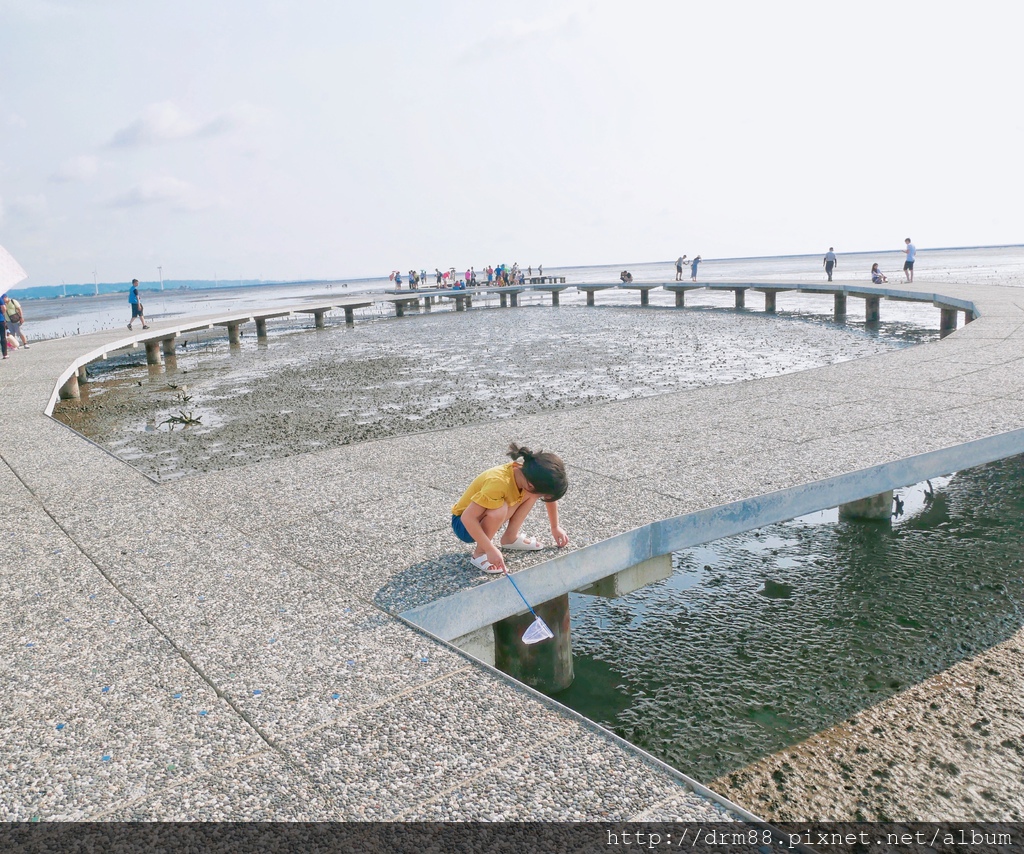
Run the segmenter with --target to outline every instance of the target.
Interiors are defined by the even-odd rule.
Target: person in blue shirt
[[[145,320],[143,312],[143,305],[139,295],[139,283],[137,279],[133,279],[128,296],[128,300],[132,310],[132,317],[127,326],[128,330],[133,330],[133,323],[137,317],[142,323],[142,327],[144,330],[149,328]]]
[[[697,255],[691,262],[691,280],[696,283],[697,277],[698,266],[702,259],[700,255]]]

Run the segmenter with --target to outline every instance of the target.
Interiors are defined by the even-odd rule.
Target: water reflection
[[[709,780],[803,739],[1012,635],[1024,622],[1024,583],[1021,578],[1024,457],[1019,457],[936,481],[932,498],[926,486],[902,491],[904,514],[891,525],[838,522],[833,510],[678,553],[673,577],[616,601],[574,596],[571,604],[578,683],[557,698],[698,779]]]

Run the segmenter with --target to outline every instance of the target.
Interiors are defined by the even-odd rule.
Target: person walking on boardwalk
[[[128,330],[133,330],[133,324],[136,318],[140,320],[144,330],[149,328],[144,317],[144,308],[139,293],[139,280],[133,279],[128,295],[128,300],[132,310],[132,317],[127,326]]]
[[[903,269],[908,283],[914,282],[914,265],[916,253],[916,246],[911,242],[911,238],[907,237],[905,241],[906,248],[902,251],[906,254],[906,258]]]
[[[833,271],[837,265],[837,258],[834,251],[834,247],[830,247],[823,260],[823,263],[827,277],[828,282],[832,282]]]
[[[537,551],[543,547],[539,540],[521,533],[522,524],[538,499],[545,503],[550,529],[555,545],[560,549],[568,544],[569,538],[559,524],[558,501],[568,490],[568,480],[563,461],[555,454],[543,451],[536,453],[513,442],[507,452],[512,461],[487,470],[477,476],[452,508],[451,527],[458,539],[465,543],[477,545],[469,561],[483,572],[494,574],[507,572],[501,551]],[[496,548],[492,540],[504,524],[505,530]]]
[[[675,281],[682,281],[683,272],[684,266],[687,262],[687,257],[685,253],[676,260],[676,277]]]
[[[691,279],[693,282],[697,282],[697,277],[698,265],[701,263],[702,259],[700,255],[698,255],[692,260],[691,265]]]
[[[8,333],[19,339],[24,349],[29,349],[28,340],[21,327],[24,320],[23,310],[19,302],[15,300],[7,294],[3,294],[0,298],[0,314],[5,319]]]

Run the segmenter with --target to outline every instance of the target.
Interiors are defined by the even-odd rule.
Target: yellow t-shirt
[[[487,509],[496,509],[506,503],[514,507],[523,500],[523,494],[516,484],[514,474],[515,463],[511,462],[487,470],[477,476],[459,500],[452,508],[452,515],[460,516],[471,503],[475,503]]]

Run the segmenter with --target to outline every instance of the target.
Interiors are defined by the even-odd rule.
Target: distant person
[[[396,288],[400,289],[402,286],[402,279],[400,271],[395,271],[394,278],[394,283],[395,281]]]
[[[538,276],[543,277],[543,266],[539,264],[538,269]]]
[[[7,329],[7,333],[19,339],[23,348],[29,349],[27,338],[22,329],[22,324],[24,320],[23,310],[19,302],[15,300],[7,294],[3,294],[0,298],[0,312],[5,318]]]
[[[833,271],[837,265],[837,259],[833,247],[830,247],[823,260],[823,263],[827,277],[828,282],[832,282],[832,277]]]
[[[497,574],[507,572],[501,551],[537,551],[544,547],[536,537],[525,536],[521,530],[524,521],[538,500],[544,501],[551,534],[556,547],[562,548],[569,544],[569,538],[559,524],[558,503],[568,490],[568,480],[563,461],[555,454],[543,451],[535,453],[514,443],[509,446],[508,455],[513,462],[491,468],[478,475],[451,509],[451,525],[453,532],[462,542],[476,546],[469,560],[474,567],[486,573]],[[496,548],[493,539],[503,525],[505,529]]]
[[[530,265],[528,266],[527,275],[532,277],[532,265]]]
[[[442,283],[442,274],[439,268],[435,268],[436,279],[436,283],[437,287],[441,287]]]
[[[419,279],[418,275],[415,270],[409,270],[409,285],[410,289],[418,289]]]
[[[906,258],[903,269],[908,283],[914,282],[914,265],[916,253],[916,248],[909,237],[905,239],[906,248],[903,250],[906,254]]]
[[[620,282],[628,284],[633,282],[633,275],[627,270],[625,270],[620,273]]]
[[[691,280],[695,283],[697,280],[697,276],[698,266],[702,261],[700,254],[692,260],[691,265]]]
[[[679,257],[676,262],[676,277],[675,281],[682,281],[683,272],[684,266],[687,262],[687,257],[684,252],[684,255]]]
[[[420,272],[419,283],[425,285],[426,280],[427,276],[427,273],[425,269],[421,269]]]
[[[871,268],[871,279],[874,284],[887,283],[887,278],[881,271],[878,263],[874,263]]]
[[[133,324],[136,318],[140,320],[144,330],[149,328],[144,317],[144,308],[139,293],[139,280],[133,279],[128,295],[128,299],[132,312],[132,317],[127,326],[128,330],[133,330]]]

